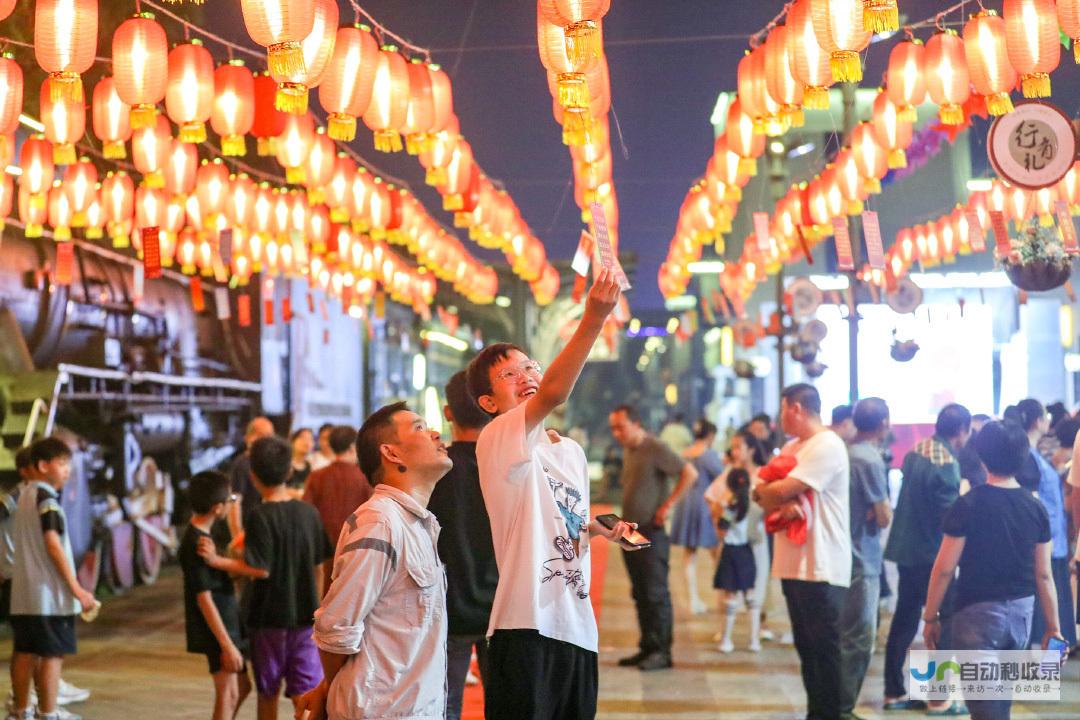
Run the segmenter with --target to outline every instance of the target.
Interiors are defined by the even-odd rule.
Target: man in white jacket
[[[315,617],[313,637],[319,649],[325,680],[297,703],[297,718],[340,720],[390,718],[443,719],[445,708],[446,650],[445,574],[437,553],[439,523],[426,507],[433,488],[453,465],[437,432],[428,428],[420,416],[408,410],[403,402],[380,408],[366,420],[357,437],[357,453],[363,474],[375,485],[373,496],[348,518],[338,540],[331,585]]]

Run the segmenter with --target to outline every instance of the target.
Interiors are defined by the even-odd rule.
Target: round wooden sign
[[[990,162],[1000,177],[1011,184],[1030,190],[1036,190],[1054,185],[1064,177],[1072,166],[1077,154],[1077,140],[1071,121],[1065,113],[1055,106],[1044,102],[1028,101],[1018,103],[1013,112],[999,117],[991,124],[987,144]]]

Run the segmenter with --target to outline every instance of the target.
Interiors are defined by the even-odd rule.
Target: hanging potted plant
[[[1020,289],[1031,292],[1048,291],[1061,286],[1070,278],[1072,270],[1072,259],[1065,251],[1058,230],[1054,227],[1041,227],[1036,220],[1021,228],[1019,237],[1010,239],[1011,250],[1006,256],[994,253],[1011,282]]]

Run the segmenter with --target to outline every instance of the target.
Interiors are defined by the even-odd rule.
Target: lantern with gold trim
[[[1049,97],[1051,93],[1050,72],[1057,68],[1060,60],[1060,39],[1058,21],[1053,0],[1005,0],[1002,13],[1005,20],[1008,56],[1011,64],[1021,76],[1021,86],[1024,97],[1031,98]]]
[[[932,101],[939,106],[939,118],[944,125],[961,125],[964,120],[963,104],[970,98],[970,77],[967,66],[963,41],[952,29],[935,34],[926,45],[926,63],[927,91]]]
[[[179,126],[179,138],[181,142],[200,143],[206,140],[205,122],[210,119],[214,104],[214,70],[213,59],[209,52],[197,38],[188,42],[176,45],[168,54],[168,77],[165,102],[168,117]]]
[[[880,145],[887,151],[887,162],[890,169],[902,168],[907,166],[906,150],[912,139],[913,130],[911,122],[903,118],[899,109],[889,98],[885,91],[880,91],[875,99],[872,114],[872,123],[875,137]]]
[[[328,112],[328,134],[332,139],[350,142],[356,137],[356,118],[363,115],[371,101],[379,53],[378,45],[368,26],[358,24],[353,26],[338,28],[332,55],[319,88],[319,100],[324,110]]]
[[[591,58],[598,58],[602,53],[602,42],[599,26],[599,22],[609,10],[611,0],[538,0],[538,12],[550,22],[562,27],[566,38],[567,54],[577,66],[586,65]]]
[[[306,67],[302,43],[311,32],[314,25],[316,6],[315,0],[240,0],[244,22],[249,35],[256,43],[267,48],[269,73],[275,78],[287,78],[305,71]]]
[[[284,72],[278,71],[271,65],[270,74],[278,83],[275,105],[279,110],[294,114],[303,114],[307,112],[309,89],[319,85],[332,55],[337,32],[339,13],[336,0],[314,0],[314,10],[311,28],[300,43],[303,62]]]
[[[96,190],[98,174],[96,168],[87,157],[82,157],[75,163],[68,166],[63,177],[62,188],[66,195],[72,213],[71,226],[81,228],[87,225],[87,210],[96,195]]]
[[[254,122],[254,76],[241,60],[232,60],[214,69],[214,96],[210,119],[211,127],[221,138],[222,154],[226,156],[246,156],[246,141],[244,136],[252,129]]]
[[[971,17],[965,25],[963,33],[965,54],[974,91],[985,97],[988,112],[994,116],[1004,115],[1014,110],[1010,95],[1017,83],[1017,74],[1009,60],[1006,41],[1006,28],[1004,20],[992,11],[982,11]]]
[[[860,82],[863,76],[860,53],[869,43],[873,33],[865,29],[863,15],[864,9],[863,0],[811,0],[810,10],[817,39],[822,48],[830,53],[830,63],[833,79],[837,82]]]
[[[921,40],[912,39],[899,42],[891,49],[886,74],[886,92],[889,98],[897,107],[903,119],[912,123],[917,120],[917,107],[925,101],[927,92],[926,49]]]
[[[115,82],[112,77],[104,77],[95,86],[92,98],[92,119],[94,133],[102,144],[102,152],[105,159],[124,159],[127,155],[125,143],[131,136],[132,131],[130,123],[130,106],[123,102],[116,90]]]
[[[62,93],[55,97],[49,86],[55,80],[49,76],[42,83],[40,97],[41,122],[44,126],[44,135],[53,145],[53,154],[54,162],[59,165],[70,165],[76,161],[75,143],[81,139],[85,132],[86,113],[84,100],[71,97]]]
[[[375,149],[384,152],[399,152],[403,147],[400,132],[407,119],[409,99],[409,75],[405,59],[399,54],[396,46],[384,45],[380,50],[376,68],[371,101],[363,116],[365,124],[374,132]]]
[[[34,49],[36,58],[41,68],[49,74],[51,101],[85,102],[81,74],[89,70],[95,59],[98,25],[98,0],[35,0]]]
[[[820,44],[815,33],[813,19],[811,13],[811,0],[797,0],[789,11],[787,23],[788,31],[789,56],[793,75],[804,87],[804,107],[808,109],[827,109],[829,105],[828,89],[834,82],[830,65],[830,55]]]
[[[168,45],[165,31],[151,13],[142,13],[126,20],[117,27],[112,40],[113,73],[117,92],[123,102],[130,106],[130,123],[133,130],[153,126],[157,112],[156,104],[165,98],[168,80]]]
[[[143,183],[152,188],[164,188],[164,181],[163,170],[167,162],[172,143],[169,122],[162,116],[157,116],[153,125],[133,130],[132,137],[132,157],[136,170],[144,176]]]

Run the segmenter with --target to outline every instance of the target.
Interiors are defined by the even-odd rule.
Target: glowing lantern
[[[110,172],[102,183],[101,193],[103,217],[109,235],[113,240],[114,247],[126,247],[128,243],[129,228],[134,212],[134,201],[135,189],[131,178],[123,171]]]
[[[179,126],[179,138],[182,142],[199,143],[206,141],[205,123],[210,117],[214,103],[213,59],[209,52],[197,38],[187,43],[177,45],[168,54],[168,76],[165,103],[168,117]]]
[[[98,8],[97,0],[36,0],[34,31],[34,50],[39,66],[49,74],[51,98],[54,102],[65,100],[74,102],[85,100],[80,75],[88,70],[94,62],[97,42]]]
[[[194,190],[198,165],[198,155],[195,147],[189,143],[175,139],[171,142],[166,164],[163,170],[164,178],[164,188],[170,197],[185,197]]]
[[[66,195],[73,214],[72,221],[72,227],[86,227],[86,211],[96,194],[96,187],[98,175],[95,166],[86,158],[82,158],[77,162],[68,166],[63,179],[62,188]]]
[[[447,130],[452,124],[456,125],[456,119],[454,113],[452,87],[450,79],[446,72],[442,70],[440,65],[432,63],[428,67],[431,75],[434,112],[434,127],[433,132],[440,133]]]
[[[804,98],[803,87],[794,77],[791,70],[790,46],[787,39],[790,32],[785,25],[779,25],[769,33],[765,46],[765,77],[768,94],[780,105],[781,115],[789,121],[792,127],[802,127],[804,123],[803,111],[801,107]]]
[[[161,190],[144,185],[140,185],[136,190],[134,195],[135,217],[135,228],[140,229],[151,227],[162,227],[166,219],[166,212],[167,202]]]
[[[141,128],[133,131],[132,138],[132,150],[133,162],[137,171],[144,175],[144,183],[153,188],[160,188],[164,186],[164,171],[172,145],[169,122],[162,116],[158,116],[155,123],[150,127]]]
[[[768,94],[765,81],[764,48],[760,46],[748,52],[740,61],[737,70],[738,95],[744,111],[754,119],[755,132],[772,136],[781,134],[784,130],[779,114],[779,107]]]
[[[349,216],[349,205],[352,181],[356,171],[357,165],[349,156],[339,152],[335,160],[330,180],[324,188],[325,201],[330,210],[331,220],[336,223],[343,223],[347,221]]]
[[[899,108],[903,119],[914,123],[917,118],[917,107],[925,101],[927,87],[926,50],[920,40],[905,40],[895,45],[890,54],[886,75],[886,91],[890,100]]]
[[[155,105],[165,97],[168,79],[168,46],[165,31],[151,13],[143,13],[122,22],[113,35],[112,45],[113,71],[117,91],[122,101],[131,107],[131,125],[134,130],[152,126],[157,113]]]
[[[383,152],[397,152],[403,148],[399,132],[407,120],[409,97],[409,74],[405,60],[397,51],[396,46],[388,45],[381,48],[376,68],[373,92],[370,104],[363,117],[365,124],[374,132],[375,148]]]
[[[278,161],[286,170],[286,180],[290,183],[299,183],[304,181],[304,165],[315,135],[314,122],[310,115],[296,115],[286,114],[285,128],[278,139],[278,144],[276,155]]]
[[[1051,93],[1051,83],[1049,75],[1058,65],[1060,60],[1060,40],[1058,23],[1053,0],[1004,0],[1003,15],[1006,25],[1007,51],[1010,62],[1020,75],[1023,94],[1027,98],[1048,97]]]
[[[39,195],[32,195],[21,186],[18,195],[18,214],[25,226],[25,237],[30,238],[42,237],[45,223],[48,219],[47,199],[48,191]]]
[[[257,153],[261,156],[268,156],[275,155],[277,150],[277,139],[285,129],[286,115],[275,107],[275,99],[277,91],[277,84],[268,74],[260,73],[255,76],[253,81],[254,89],[254,115],[251,133],[257,137]]]
[[[53,155],[55,164],[66,165],[74,163],[76,159],[75,143],[82,138],[85,131],[85,102],[81,99],[75,100],[62,95],[55,101],[49,86],[54,80],[50,77],[45,79],[41,87],[40,102],[41,122],[45,126],[44,131],[46,139],[53,143]]]
[[[562,27],[566,38],[566,53],[572,58],[574,63],[580,66],[586,64],[590,58],[598,58],[602,53],[602,43],[598,23],[609,10],[611,0],[539,0],[538,5],[538,12],[549,22]]]
[[[306,72],[305,56],[301,42],[313,31],[316,9],[315,0],[240,0],[244,22],[250,37],[258,44],[267,48],[269,73],[275,78],[289,78]]]
[[[313,251],[317,253],[325,253],[331,230],[331,226],[329,214],[325,206],[318,205],[310,209],[307,219],[306,236],[310,239]]]
[[[322,194],[321,189],[331,181],[335,166],[335,144],[320,128],[313,136],[304,164],[304,185],[313,193],[315,202],[322,202]]]
[[[1020,187],[1011,187],[1005,190],[1006,196],[1006,210],[1007,214],[1018,226],[1022,223],[1030,219],[1034,212],[1034,194]]]
[[[274,103],[278,109],[288,113],[303,114],[308,111],[308,89],[319,85],[333,52],[339,16],[336,0],[314,0],[314,12],[310,31],[306,33],[301,43],[302,64],[294,67],[288,72],[277,72],[271,64],[270,75],[279,83]]]
[[[911,142],[913,129],[911,122],[902,118],[899,108],[891,101],[886,93],[882,90],[876,97],[873,105],[872,116],[872,123],[875,137],[880,145],[888,152],[887,160],[889,168],[902,168],[907,166],[906,149]]]
[[[852,153],[860,174],[865,180],[865,186],[868,192],[877,194],[881,191],[880,179],[884,177],[888,171],[886,152],[875,138],[872,125],[868,123],[862,123],[854,129],[852,136]]]
[[[92,117],[94,133],[103,144],[103,154],[106,159],[121,159],[126,157],[125,142],[131,137],[130,108],[120,97],[116,90],[114,79],[106,76],[95,85],[92,100]]]
[[[859,168],[853,153],[849,148],[840,152],[835,159],[835,166],[836,172],[835,177],[837,186],[847,205],[841,209],[846,210],[846,215],[855,215],[861,213],[863,208],[862,200],[866,195],[863,179],[859,172]]]
[[[0,0],[0,20],[7,18],[13,11],[17,0]]]
[[[1038,216],[1040,224],[1044,227],[1052,227],[1055,223],[1055,204],[1060,197],[1055,186],[1041,188],[1031,193],[1031,201],[1034,207],[1034,211]]]
[[[960,125],[964,119],[964,112],[962,106],[970,96],[970,79],[965,56],[964,43],[956,33],[952,30],[936,34],[930,39],[926,49],[926,65],[927,89],[932,101],[939,105],[939,117],[944,125]]]
[[[14,183],[11,175],[5,173],[0,176],[0,230],[2,230],[6,220],[12,213],[15,197]]]
[[[199,207],[204,218],[208,223],[212,221],[213,217],[224,209],[230,184],[228,169],[218,157],[209,162],[204,160],[198,169],[196,181],[196,192],[199,202]]]
[[[1057,0],[1056,5],[1058,21],[1062,31],[1071,39],[1074,53],[1074,62],[1080,64],[1080,28],[1080,0]]]
[[[833,78],[836,82],[861,82],[863,73],[859,53],[869,44],[872,34],[864,28],[863,9],[863,0],[811,0],[810,9],[816,37],[821,47],[830,54],[830,65]]]
[[[196,273],[197,249],[196,234],[193,228],[188,228],[181,235],[176,250],[175,258],[181,264],[181,272],[186,275],[192,275]]]
[[[214,69],[214,96],[210,118],[211,127],[221,138],[222,154],[226,156],[246,156],[246,142],[244,136],[251,131],[254,121],[254,79],[252,73],[244,64],[242,60],[233,60]]]
[[[988,112],[995,116],[1006,114],[1014,109],[1009,95],[1017,83],[1017,75],[1009,60],[1006,44],[1006,28],[1004,20],[992,11],[982,11],[971,18],[964,27],[963,35],[965,52],[972,84],[976,93],[985,96]]]
[[[828,87],[833,84],[829,53],[825,51],[817,40],[811,13],[811,0],[797,0],[789,11],[787,25],[788,29],[787,40],[789,46],[788,51],[792,74],[804,87],[804,107],[811,109],[827,109],[829,105]]]
[[[48,222],[53,228],[54,239],[58,241],[72,239],[71,229],[73,217],[73,212],[68,197],[58,181],[50,190],[48,197]]]
[[[22,69],[10,53],[4,53],[0,58],[0,135],[4,136],[0,140],[5,145],[4,154],[14,152],[9,139],[19,126],[19,116],[22,111],[24,82]]]
[[[600,59],[600,54],[575,54],[573,43],[568,41],[564,29],[560,24],[551,22],[542,12],[537,14],[537,42],[541,63],[555,78],[557,90],[551,93],[563,108],[588,108],[590,103],[590,95],[586,80],[586,73],[595,67]],[[597,25],[597,49],[602,47],[601,29]]]
[[[434,129],[435,118],[434,113],[433,84],[428,66],[419,58],[413,58],[407,66],[409,77],[409,99],[406,119],[403,129],[406,136],[406,150],[411,155],[417,155],[430,144],[430,134]]]
[[[231,178],[225,210],[231,225],[235,228],[246,228],[251,227],[253,223],[254,209],[258,191],[254,183],[248,175],[241,173]]]
[[[893,32],[899,29],[899,13],[897,0],[863,0],[864,10],[864,29],[873,33]]]
[[[364,114],[371,100],[379,54],[378,45],[368,26],[358,24],[351,27],[338,28],[332,55],[319,88],[319,99],[322,106],[328,113],[328,134],[332,139],[350,142],[356,137],[356,118]]]

